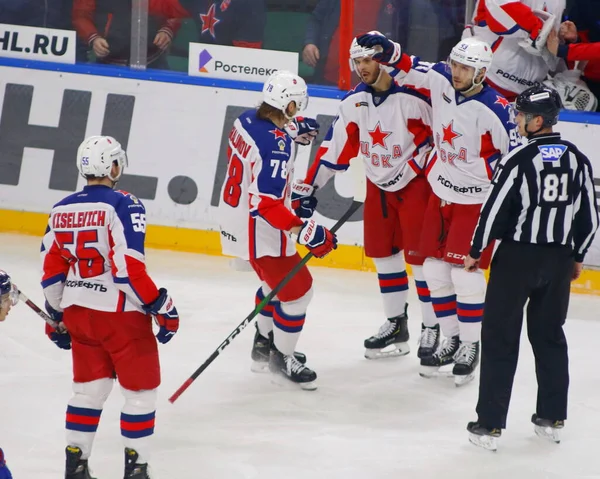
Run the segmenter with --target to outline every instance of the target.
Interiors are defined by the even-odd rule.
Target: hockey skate
[[[420,376],[427,378],[438,377],[452,377],[452,368],[454,364],[454,357],[459,348],[459,335],[445,339],[437,350],[433,354],[432,356],[421,358]]]
[[[376,359],[406,355],[410,352],[409,339],[409,333],[407,325],[408,316],[407,315],[407,304],[404,313],[396,317],[388,319],[380,328],[377,334],[369,338],[364,341],[365,351],[364,356],[368,359]]]
[[[273,336],[273,332],[271,331],[268,338],[265,337],[260,334],[257,323],[255,323],[256,328],[251,355],[252,362],[251,371],[258,373],[269,373],[269,364],[270,352],[274,347]],[[294,355],[300,363],[305,364],[306,362],[306,357],[303,353],[295,352]]]
[[[473,380],[475,376],[474,372],[479,362],[479,342],[465,343],[467,342],[461,342],[458,350],[454,356],[454,366],[452,372],[456,386],[459,387]]]
[[[558,444],[560,443],[560,431],[564,426],[564,420],[556,420],[556,421],[545,419],[539,418],[537,414],[533,414],[531,420],[534,425],[534,431],[536,435],[542,438]]]
[[[501,429],[497,428],[488,429],[477,422],[468,422],[467,429],[469,433],[469,441],[475,445],[494,452],[497,450],[497,440],[501,435]]]
[[[423,324],[422,324],[420,337],[419,342],[419,346],[417,354],[418,358],[421,359],[432,356],[437,349],[439,345],[440,329],[438,324],[433,327],[427,327]]]
[[[65,479],[94,479],[91,474],[88,467],[88,461],[81,459],[82,453],[80,447],[68,446],[65,451],[66,455],[66,464]]]
[[[137,460],[139,456],[137,452],[133,449],[125,448],[125,458],[124,479],[152,479],[152,476],[150,476],[149,472],[148,464],[138,464]]]
[[[284,385],[294,384],[305,390],[313,390],[317,389],[316,380],[317,374],[302,363],[294,356],[285,355],[273,347],[270,352],[269,369],[274,375],[274,382]]]

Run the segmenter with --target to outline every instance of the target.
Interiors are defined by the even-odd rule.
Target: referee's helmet
[[[537,85],[527,89],[519,95],[516,99],[515,109],[519,112],[528,115],[527,122],[536,116],[542,116],[544,122],[543,127],[550,127],[556,124],[558,120],[558,116],[560,111],[563,106],[559,93],[552,88],[542,85]]]

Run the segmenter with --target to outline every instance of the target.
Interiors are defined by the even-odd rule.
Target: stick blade
[[[360,157],[356,157],[350,160],[350,165],[348,170],[352,176],[354,187],[354,194],[353,199],[357,202],[364,203],[366,196],[366,177],[364,165],[364,160]]]

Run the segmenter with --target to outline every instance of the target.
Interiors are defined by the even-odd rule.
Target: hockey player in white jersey
[[[558,32],[562,16],[566,6],[566,0],[478,0],[471,25],[464,30],[463,38],[473,37],[489,44],[494,54],[493,67],[487,72],[486,81],[510,101],[514,101],[516,96],[528,88],[546,80],[548,73],[556,68],[558,61],[546,48],[546,42],[551,30]]]
[[[236,120],[229,137],[227,177],[222,189],[219,216],[223,253],[249,261],[262,283],[256,294],[256,302],[260,303],[301,260],[296,250],[296,242],[306,246],[316,257],[323,257],[337,247],[337,238],[329,230],[313,221],[300,219],[291,209],[290,190],[293,177],[296,143],[306,144],[313,138],[317,128],[315,120],[302,119],[294,125],[295,140],[285,128],[297,113],[305,109],[308,101],[307,86],[299,76],[285,71],[278,71],[269,78],[263,87],[263,101],[259,108],[247,111]],[[316,373],[304,365],[306,358],[294,351],[305,321],[308,304],[312,297],[312,277],[305,265],[277,294],[277,300],[271,301],[259,314],[252,352],[253,370],[260,371],[268,364],[268,369],[278,376],[305,389],[316,389]],[[295,242],[292,238],[292,234],[298,237]]]
[[[424,257],[419,251],[420,234],[424,215],[431,189],[424,175],[425,162],[432,148],[431,140],[432,116],[429,98],[425,95],[407,87],[398,86],[385,68],[373,60],[374,50],[361,47],[354,38],[350,51],[351,66],[362,80],[340,103],[337,116],[320,148],[304,182],[296,182],[293,186],[292,199],[298,216],[311,216],[316,206],[315,190],[322,187],[338,172],[347,169],[351,158],[360,157],[364,160],[367,182],[367,194],[364,206],[364,244],[366,257],[374,258],[386,320],[377,334],[365,340],[365,357],[370,359],[409,354],[410,349],[407,322],[407,308],[408,282],[406,263],[411,265],[421,306],[423,322],[418,358],[430,357],[438,346],[439,326],[431,305],[428,288],[422,270]]]
[[[457,386],[471,380],[479,359],[479,342],[486,282],[482,270],[470,274],[460,267],[469,250],[471,237],[478,220],[479,212],[492,178],[492,173],[498,159],[521,142],[513,121],[512,107],[506,98],[483,82],[492,62],[492,53],[488,44],[475,39],[467,39],[460,42],[452,49],[448,63],[428,64],[402,53],[401,46],[381,35],[366,34],[358,37],[358,43],[367,48],[376,48],[380,51],[372,58],[395,69],[393,75],[399,84],[411,86],[430,95],[433,112],[433,131],[435,151],[428,161],[425,171],[433,190],[426,212],[420,246],[421,253],[427,256],[424,266],[424,272],[430,291],[433,307],[446,339],[421,370],[423,376],[436,375],[440,367],[451,368]],[[492,250],[490,246],[482,255],[481,269],[489,267]]]

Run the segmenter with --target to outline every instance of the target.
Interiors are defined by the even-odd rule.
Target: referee
[[[563,331],[570,295],[570,282],[580,276],[585,256],[598,226],[598,212],[595,198],[592,169],[589,159],[571,143],[562,139],[551,127],[556,124],[562,104],[557,91],[544,86],[534,86],[521,93],[516,100],[516,121],[521,135],[529,141],[505,156],[498,164],[472,240],[472,247],[464,262],[468,271],[476,270],[481,253],[494,238],[502,240],[491,264],[482,328],[482,352],[479,393],[477,408],[478,420],[467,425],[471,443],[496,451],[496,441],[505,425],[518,357],[524,307],[527,301],[527,332],[535,357],[538,390],[536,411],[532,417],[535,433],[559,443],[558,430],[563,427],[567,414],[567,400],[569,380],[567,342]]]

